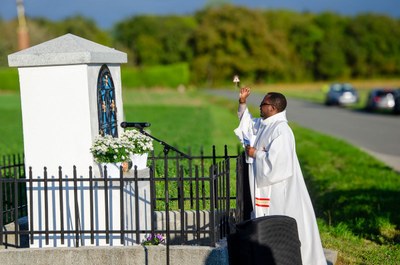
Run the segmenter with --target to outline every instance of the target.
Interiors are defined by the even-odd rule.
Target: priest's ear
[[[273,105],[269,106],[272,108],[274,114],[275,114],[280,112],[277,106]]]

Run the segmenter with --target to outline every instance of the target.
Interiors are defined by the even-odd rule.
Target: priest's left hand
[[[255,148],[248,145],[247,144],[245,148],[246,154],[250,157],[251,157],[255,158],[255,154],[257,150]]]

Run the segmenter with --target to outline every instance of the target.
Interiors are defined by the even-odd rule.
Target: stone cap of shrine
[[[53,65],[66,65],[106,63],[114,63],[118,64],[127,62],[127,54],[123,52],[107,47],[72,34],[66,34],[59,37],[26,49],[12,54],[8,55],[8,62],[10,67],[48,66]]]

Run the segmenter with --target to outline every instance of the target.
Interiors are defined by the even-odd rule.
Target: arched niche
[[[99,73],[97,85],[97,97],[99,132],[100,135],[111,135],[114,137],[118,137],[117,114],[117,110],[115,96],[115,89],[113,80],[110,72],[107,65],[103,64],[101,68]]]

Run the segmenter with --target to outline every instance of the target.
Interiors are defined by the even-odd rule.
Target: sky
[[[71,16],[79,14],[92,19],[96,22],[98,26],[104,29],[110,29],[116,23],[130,17],[140,14],[154,14],[158,15],[177,14],[192,14],[198,10],[203,8],[209,0],[24,0],[25,10],[25,14],[30,17],[44,17],[48,19],[56,21]],[[230,0],[230,4],[245,6],[250,8],[273,9],[287,9],[302,12],[306,11],[316,13],[327,11],[335,12],[342,15],[351,16],[368,12],[383,14],[399,19],[400,17],[400,0]],[[0,18],[7,20],[17,17],[16,4],[16,0],[0,0]]]

